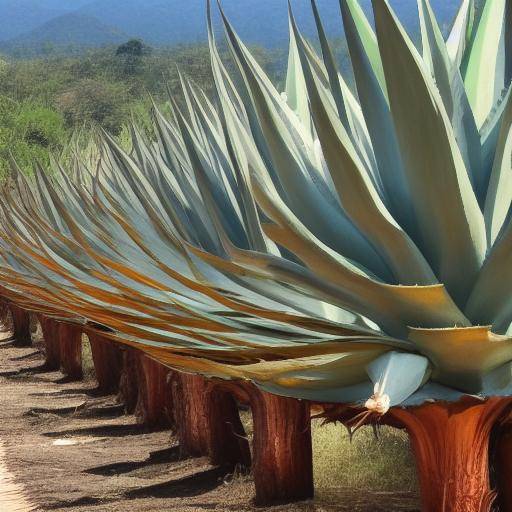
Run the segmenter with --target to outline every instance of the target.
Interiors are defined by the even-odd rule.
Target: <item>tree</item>
[[[143,57],[151,53],[151,48],[138,39],[132,39],[127,42],[119,46],[116,51],[116,56],[121,59],[124,74],[129,76],[138,74],[142,71]]]
[[[151,52],[151,48],[145,45],[142,40],[138,39],[132,39],[127,42],[122,44],[118,47],[116,51],[116,55],[120,56],[124,56],[126,55],[136,57],[140,57]]]
[[[119,133],[125,120],[126,110],[126,95],[125,88],[119,85],[92,79],[84,79],[79,82],[59,96],[56,101],[58,108],[63,115],[69,127],[76,127],[86,124],[98,124],[114,134]]]

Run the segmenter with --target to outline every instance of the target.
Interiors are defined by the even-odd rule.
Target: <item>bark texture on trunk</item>
[[[174,407],[175,426],[179,441],[182,456],[208,456],[212,464],[224,467],[231,470],[238,466],[243,469],[251,467],[250,447],[239,415],[237,404],[231,393],[217,384],[200,376],[173,372],[171,384]]]
[[[253,453],[253,472],[256,490],[255,502],[259,505],[265,505],[309,499],[314,496],[310,409],[309,402],[269,394],[253,387],[249,394],[252,411],[254,428]]]
[[[507,423],[498,428],[496,434],[494,448],[491,453],[493,455],[492,466],[494,470],[494,480],[497,487],[497,496],[496,503],[498,512],[512,512],[512,423]]]
[[[237,467],[243,470],[248,470],[251,466],[251,455],[250,446],[240,416],[237,403],[232,394],[220,388],[213,381],[206,384],[206,415],[208,424],[209,442],[209,455],[211,464],[233,468]]]
[[[12,320],[9,307],[9,303],[5,300],[0,297],[0,322],[2,325],[4,332],[8,331],[12,331],[13,326],[12,325]]]
[[[122,354],[121,350],[114,342],[98,333],[94,332],[89,332],[88,337],[91,349],[98,389],[101,392],[107,394],[118,391],[120,382],[122,366]]]
[[[489,448],[490,434],[493,427],[509,406],[509,399],[491,398],[485,401],[473,399],[468,398],[455,403],[437,402],[407,409],[393,408],[389,414],[407,429],[409,434],[416,462],[421,491],[422,507],[423,512],[489,512],[496,494],[491,488],[489,476]]]
[[[139,360],[138,370],[139,394],[135,414],[139,422],[144,425],[150,427],[170,427],[172,415],[172,399],[170,399],[171,391],[168,379],[170,373],[170,369],[145,355],[141,354]]]
[[[176,432],[179,440],[180,452],[183,457],[193,457],[208,456],[210,451],[209,448],[210,436],[208,431],[207,406],[205,398],[206,386],[204,379],[199,376],[182,373],[174,372],[172,376],[171,383],[172,398],[174,405],[174,415]]]
[[[58,321],[43,315],[37,315],[42,329],[45,355],[45,366],[48,370],[53,371],[59,370],[61,366],[60,345],[58,331]]]
[[[30,316],[29,312],[12,303],[8,306],[11,312],[13,327],[13,337],[14,339],[13,344],[17,347],[29,347],[32,343],[30,325]]]
[[[141,352],[131,347],[122,347],[122,365],[121,374],[119,382],[119,393],[118,398],[120,402],[124,403],[126,414],[133,414],[136,408],[139,396],[139,369]]]
[[[82,359],[82,330],[80,326],[69,323],[59,322],[57,328],[60,347],[61,371],[70,379],[75,380],[79,380],[83,378]]]

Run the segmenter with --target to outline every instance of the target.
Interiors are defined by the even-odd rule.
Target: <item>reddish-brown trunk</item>
[[[208,430],[207,411],[205,396],[206,388],[205,380],[199,376],[176,372],[172,374],[171,384],[176,431],[179,441],[181,456],[207,456],[209,453],[209,444],[210,438]]]
[[[140,351],[129,347],[123,347],[122,352],[122,363],[121,376],[119,382],[119,393],[118,398],[120,402],[124,403],[126,413],[131,414],[135,412],[139,396],[139,384],[138,380],[140,371],[139,368],[139,357]]]
[[[122,354],[120,349],[114,342],[98,333],[91,331],[88,335],[95,371],[96,379],[98,383],[98,390],[103,393],[115,393],[119,388],[122,365]]]
[[[9,307],[11,312],[13,327],[13,336],[14,340],[13,344],[18,347],[27,347],[32,345],[30,326],[30,316],[28,312],[16,305],[11,303]]]
[[[229,392],[217,386],[215,382],[206,379],[200,376],[181,373],[173,373],[171,382],[176,430],[179,440],[182,456],[208,456],[212,464],[232,469],[237,466],[245,468],[250,467],[251,460],[249,445],[238,412],[237,404]]]
[[[248,470],[251,466],[251,458],[250,445],[240,418],[237,402],[230,393],[218,387],[213,381],[207,385],[207,392],[205,396],[209,438],[209,455],[211,464],[233,468],[237,467]]]
[[[61,365],[60,354],[60,345],[58,335],[58,322],[50,318],[43,315],[38,315],[43,335],[44,348],[45,354],[45,365],[47,369],[52,371],[59,370]]]
[[[310,498],[314,496],[312,457],[310,407],[308,402],[273,395],[254,388],[250,393],[250,398],[253,417],[254,438],[253,443],[253,472],[256,490],[255,502],[259,505],[266,505],[274,503],[296,501]]]
[[[59,322],[57,330],[60,347],[61,371],[70,379],[75,380],[79,380],[83,377],[82,362],[82,330],[80,326],[67,323]]]
[[[139,395],[135,413],[140,423],[150,427],[166,427],[171,426],[170,418],[172,417],[172,400],[170,399],[171,391],[168,379],[170,372],[168,368],[147,356],[142,354],[140,355],[138,369]]]
[[[3,332],[12,331],[12,319],[10,313],[9,304],[5,299],[0,298],[0,322]]]
[[[494,473],[495,483],[497,487],[497,509],[501,512],[512,512],[512,424],[508,423],[497,429],[496,440],[494,447],[492,465],[494,468]]]
[[[394,408],[388,413],[408,430],[415,457],[421,490],[422,508],[423,512],[488,512],[491,508],[495,495],[490,486],[488,456],[490,434],[493,426],[510,403],[508,399],[492,398],[485,401],[468,398],[455,403],[438,402],[407,409]]]

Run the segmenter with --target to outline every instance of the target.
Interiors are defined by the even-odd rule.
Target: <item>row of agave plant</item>
[[[183,103],[171,100],[169,116],[153,108],[154,135],[148,138],[133,126],[131,152],[125,152],[109,134],[100,134],[95,158],[79,158],[71,171],[55,163],[52,178],[39,167],[30,181],[15,169],[3,192],[0,229],[0,293],[20,318],[25,310],[38,313],[47,332],[55,322],[91,334],[98,374],[109,380],[116,345],[142,352],[149,395],[166,394],[158,366],[171,369],[178,382],[174,395],[183,443],[202,430],[197,421],[208,421],[210,456],[247,463],[248,450],[226,426],[228,417],[236,423],[233,398],[251,403],[255,424],[253,473],[260,503],[312,495],[311,446],[308,429],[311,403],[327,420],[344,422],[353,428],[367,422],[388,423],[408,429],[417,462],[424,511],[485,511],[493,504],[487,452],[492,429],[505,421],[512,406],[512,269],[509,259],[512,243],[512,102],[509,86],[512,74],[512,4],[504,0],[486,0],[477,23],[472,0],[463,0],[446,41],[427,0],[418,0],[422,54],[415,47],[386,0],[373,0],[375,31],[356,0],[341,0],[340,5],[356,85],[355,93],[340,74],[313,1],[321,54],[300,34],[290,11],[290,50],[285,92],[279,93],[220,11],[234,65],[228,68],[219,56],[208,4],[208,33],[217,97],[209,98],[193,83],[182,76]],[[498,453],[506,468],[507,436],[503,434]],[[512,510],[503,484],[502,508]],[[509,476],[498,471],[496,483]]]

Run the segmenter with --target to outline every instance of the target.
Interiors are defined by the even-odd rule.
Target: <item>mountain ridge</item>
[[[119,44],[127,39],[128,35],[102,22],[98,18],[77,12],[70,12],[51,19],[35,29],[8,41],[0,42],[0,51],[10,54],[20,52],[25,55],[36,54],[46,47],[54,49],[64,49],[71,46],[75,49],[97,47],[114,44]]]
[[[70,43],[85,47],[100,46],[109,42],[108,33],[121,33],[127,38],[140,38],[153,46],[168,46],[206,41],[206,0],[143,0],[70,0],[64,4],[62,0],[0,0],[0,41],[4,41],[1,47],[13,50],[17,44],[36,46],[45,42],[53,43],[65,34]],[[277,47],[286,45],[288,39],[287,0],[222,0],[222,7],[236,30],[245,42],[266,47]],[[318,0],[318,6],[329,37],[340,37],[343,32],[338,0]],[[295,17],[304,34],[308,37],[314,36],[316,32],[309,0],[292,0]],[[418,32],[416,3],[411,0],[391,0],[391,4],[408,30]],[[430,0],[442,26],[446,28],[454,16],[460,0]],[[11,25],[11,34],[20,28],[9,21],[9,17],[24,17],[25,32],[6,38],[2,25]],[[89,20],[92,30],[88,37],[75,21],[77,16]],[[371,0],[361,0],[362,8],[371,16]],[[218,11],[214,8],[214,17],[218,31],[220,26]],[[43,22],[33,27],[36,14]],[[52,35],[48,28],[49,22],[56,35]]]

